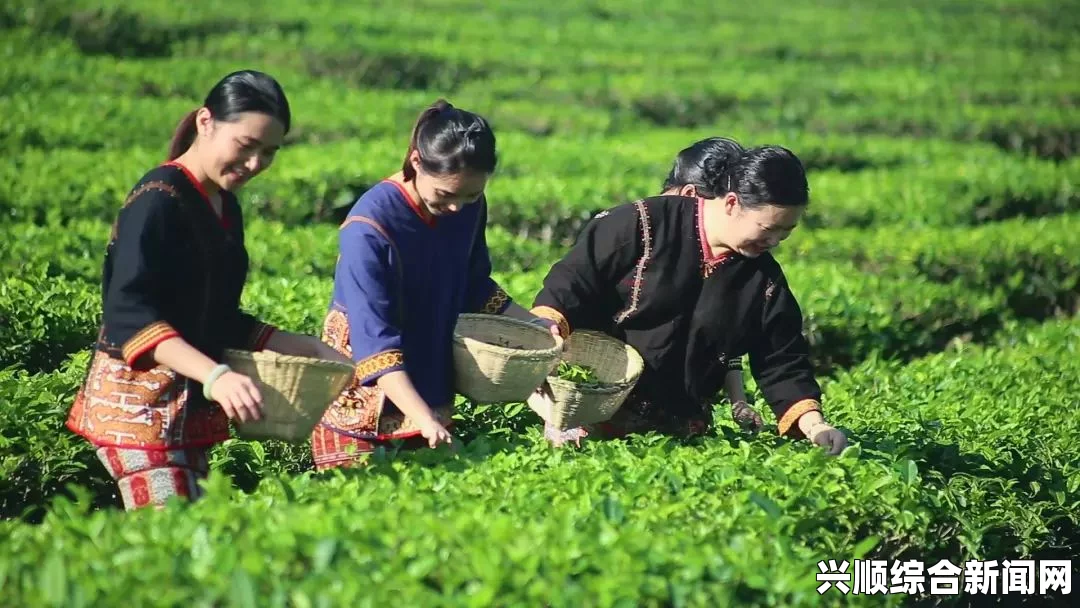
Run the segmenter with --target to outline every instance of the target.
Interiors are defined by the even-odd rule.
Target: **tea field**
[[[1059,590],[1014,587],[1023,560],[1071,560],[1080,550],[1080,10],[1069,0],[733,2],[577,0],[538,4],[509,0],[286,0],[278,3],[45,0],[11,0],[0,7],[0,554],[0,595],[5,606],[384,606],[1065,605],[1072,597]],[[111,220],[134,181],[163,158],[176,121],[225,73],[245,66],[269,71],[281,81],[293,105],[294,129],[273,167],[242,191],[253,272],[243,298],[247,309],[287,329],[316,333],[328,302],[337,247],[336,222],[359,193],[399,167],[416,113],[440,95],[492,119],[502,160],[489,189],[491,246],[498,280],[527,306],[548,269],[597,210],[657,192],[678,150],[715,134],[791,147],[808,166],[813,199],[804,223],[776,252],[801,303],[826,395],[825,412],[855,446],[839,458],[777,436],[775,420],[746,376],[768,426],[755,436],[740,431],[718,396],[715,432],[688,443],[652,435],[561,450],[544,443],[539,419],[523,404],[458,406],[459,450],[383,451],[366,469],[313,473],[307,445],[233,440],[215,448],[204,501],[127,514],[90,446],[62,426],[85,369],[100,315],[100,267]],[[886,564],[878,594],[817,590],[822,559],[854,573],[856,558]],[[1000,572],[994,589],[981,588],[970,563],[995,561]],[[963,573],[956,593],[931,594],[949,567]]]

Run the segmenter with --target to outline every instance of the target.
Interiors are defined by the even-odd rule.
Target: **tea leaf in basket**
[[[600,381],[591,367],[572,364],[562,361],[558,367],[557,374],[560,379],[566,380],[584,386],[598,386]]]

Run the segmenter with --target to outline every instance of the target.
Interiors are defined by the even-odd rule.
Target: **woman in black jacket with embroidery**
[[[289,105],[278,83],[261,72],[243,71],[227,75],[212,88],[202,105],[182,119],[171,145],[168,161],[148,171],[135,185],[118,214],[105,255],[103,271],[103,321],[87,377],[75,400],[66,425],[96,446],[98,456],[118,484],[126,509],[161,505],[172,496],[199,497],[198,480],[207,474],[207,448],[229,438],[229,421],[260,418],[262,397],[253,381],[220,362],[226,348],[271,351],[349,361],[315,337],[281,331],[240,310],[239,304],[248,269],[241,210],[234,192],[269,167],[290,125]]]
[[[795,438],[808,438],[838,454],[847,442],[843,434],[824,421],[821,410],[822,395],[809,359],[809,346],[802,333],[802,312],[777,261],[768,252],[793,231],[809,203],[809,189],[802,163],[788,149],[772,146],[745,150],[732,140],[722,140],[721,153],[713,155],[704,170],[707,191],[665,194],[614,207],[597,215],[586,227],[569,253],[552,267],[534,301],[533,313],[557,322],[564,337],[581,328],[601,331],[634,346],[645,359],[645,370],[633,392],[610,422],[548,435],[555,444],[589,435],[614,436],[654,430],[679,436],[699,435],[711,425],[713,402],[735,360],[748,353],[750,370],[777,419],[780,434]]]

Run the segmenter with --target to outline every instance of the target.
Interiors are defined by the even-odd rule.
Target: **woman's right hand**
[[[811,426],[808,432],[808,436],[812,443],[823,447],[829,455],[840,455],[847,445],[846,437],[843,432],[839,430],[827,423],[823,422]]]
[[[262,398],[256,385],[249,377],[235,372],[230,371],[223,374],[212,384],[210,393],[214,401],[219,404],[231,420],[239,419],[240,423],[250,420],[259,420],[262,416]]]
[[[431,417],[427,422],[420,424],[420,429],[422,436],[428,440],[429,447],[434,448],[440,443],[445,443],[452,446],[452,436],[448,430],[435,419]]]

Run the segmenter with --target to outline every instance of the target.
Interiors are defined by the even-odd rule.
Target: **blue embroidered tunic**
[[[490,276],[492,267],[485,235],[487,208],[484,196],[455,214],[434,217],[424,211],[398,182],[384,180],[359,197],[339,231],[340,253],[336,268],[332,300],[324,329],[324,340],[353,359],[357,366],[354,383],[324,417],[322,425],[357,438],[404,437],[418,432],[374,385],[380,376],[405,369],[421,397],[432,407],[442,410],[452,407],[454,393],[452,346],[453,331],[459,314],[467,312],[503,313],[511,299]]]

